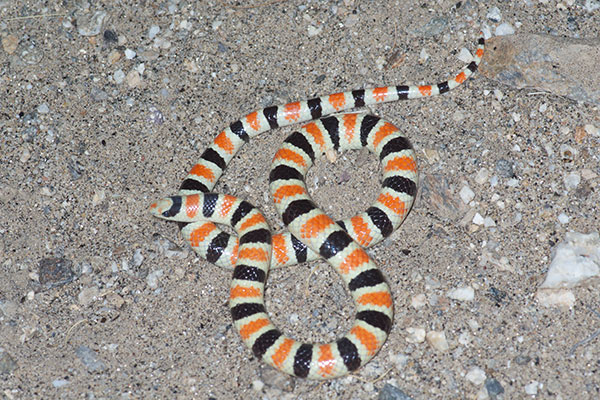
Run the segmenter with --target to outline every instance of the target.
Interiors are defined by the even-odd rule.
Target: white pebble
[[[532,381],[532,382],[524,387],[525,392],[529,395],[535,395],[538,393],[538,389],[539,383],[536,381]]]
[[[472,55],[468,49],[463,47],[460,51],[458,55],[458,59],[463,62],[466,63],[468,63],[472,61],[473,60],[473,56]]]
[[[500,22],[502,17],[501,18],[501,13],[498,7],[494,7],[490,9],[486,15],[486,18],[492,21],[493,22]]]
[[[40,114],[47,114],[49,112],[49,108],[47,104],[46,103],[42,103],[44,104],[39,105],[37,109],[37,112]]]
[[[548,107],[546,103],[542,103],[539,107],[539,111],[540,113],[544,113],[547,109],[547,107]]]
[[[309,25],[307,29],[308,31],[308,36],[311,37],[315,36],[321,33],[322,31],[322,27],[318,27],[318,28],[311,25]]]
[[[438,351],[443,352],[448,351],[449,347],[444,331],[431,331],[426,334],[426,339],[429,344]]]
[[[422,63],[426,62],[429,58],[430,56],[428,52],[427,52],[425,48],[423,48],[420,52],[419,58],[419,62]]]
[[[510,24],[506,23],[503,23],[496,27],[495,32],[496,36],[510,35],[514,34],[515,30],[514,29]]]
[[[474,367],[469,370],[465,376],[466,379],[475,385],[479,385],[483,384],[486,378],[486,374],[485,373],[482,369],[477,367]]]
[[[467,286],[465,287],[461,287],[449,290],[447,293],[447,297],[448,297],[455,300],[462,301],[472,301],[474,298],[474,290],[471,286]]]
[[[164,273],[162,269],[159,269],[148,274],[147,278],[147,282],[148,286],[152,289],[154,289],[158,288],[158,285],[159,279],[163,274]]]
[[[512,117],[514,122],[519,122],[521,119],[521,115],[518,113],[514,112],[513,114],[512,112]]]
[[[136,52],[134,50],[127,48],[124,53],[125,53],[125,57],[130,60],[136,57]]]
[[[405,329],[408,335],[404,339],[409,343],[420,343],[424,342],[426,335],[425,329],[419,328],[410,327]]]
[[[257,392],[261,392],[263,389],[265,385],[264,384],[261,380],[254,380],[252,383],[252,388]]]
[[[160,27],[156,25],[152,25],[154,26],[151,26],[148,32],[148,36],[151,40],[155,38],[155,37],[160,31]]]
[[[545,281],[541,285],[542,288],[558,288],[565,287],[570,288],[574,287],[584,280],[600,275],[600,236],[598,232],[587,234],[575,232],[567,232],[565,240],[557,245],[554,250],[554,256],[550,264]]]
[[[591,124],[587,124],[583,126],[585,127],[584,128],[587,133],[592,136],[600,136],[600,128],[597,127]]]
[[[551,289],[541,289],[537,291],[535,298],[541,306],[548,307],[565,307],[572,308],[575,302],[575,297],[572,291],[564,289],[557,290]]]
[[[564,213],[560,213],[557,218],[561,224],[566,224],[570,221],[570,217],[566,214]]]
[[[460,196],[463,203],[468,204],[474,199],[475,195],[475,193],[471,190],[469,186],[465,185],[466,186],[463,186],[459,192],[459,196]]]
[[[120,84],[124,81],[125,77],[125,73],[120,69],[118,69],[118,70],[114,72],[113,77],[115,83]]]
[[[84,289],[79,293],[78,297],[78,301],[84,306],[86,306],[92,303],[96,299],[99,294],[99,290],[98,287],[94,286],[93,287],[89,287]]]
[[[412,297],[411,302],[411,306],[416,309],[418,309],[425,306],[426,304],[426,298],[425,294],[419,294],[417,295]]]
[[[503,95],[504,96],[502,91],[498,89],[494,89],[494,95],[498,101],[501,101],[503,99]]]
[[[55,388],[59,388],[65,386],[69,384],[69,381],[65,379],[57,379],[53,381],[52,380],[52,384]]]
[[[489,176],[489,171],[485,168],[483,168],[479,170],[474,179],[477,184],[482,185],[486,182]]]
[[[581,180],[581,176],[576,172],[571,172],[564,177],[564,184],[567,190],[571,190],[577,188]]]
[[[476,213],[473,218],[472,222],[476,225],[483,225],[484,223],[484,218],[478,213]]]
[[[510,178],[506,183],[507,186],[510,187],[516,187],[520,184],[519,183],[518,179],[514,178]]]
[[[488,216],[484,218],[483,226],[487,228],[496,226],[496,224],[494,220],[490,217]]]

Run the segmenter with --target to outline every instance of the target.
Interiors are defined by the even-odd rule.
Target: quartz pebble
[[[450,348],[445,335],[445,332],[441,331],[431,331],[426,333],[426,339],[429,344],[430,345],[437,350],[441,352],[445,352]]]
[[[426,332],[425,329],[419,328],[409,327],[405,329],[408,334],[405,338],[405,340],[409,343],[420,343],[424,342],[426,336]]]
[[[475,194],[471,188],[465,185],[466,186],[463,186],[459,192],[459,196],[460,196],[463,203],[467,204],[471,202],[474,198]]]
[[[465,376],[466,379],[475,385],[479,386],[479,385],[483,384],[486,378],[486,374],[485,373],[482,369],[477,367],[474,367],[469,370]]]
[[[18,46],[19,41],[17,37],[14,35],[10,34],[2,38],[1,42],[4,50],[8,55],[13,54],[16,50]]]
[[[78,33],[83,36],[94,36],[98,35],[101,31],[103,22],[107,15],[107,13],[103,11],[97,11],[91,16],[86,15],[78,20]]]
[[[531,395],[537,395],[538,392],[539,382],[535,381],[533,381],[527,385],[525,385],[524,390],[526,394]]]
[[[543,288],[571,288],[576,286],[581,282],[600,274],[600,240],[598,232],[587,234],[572,232],[567,232],[565,240],[557,245],[553,251],[554,255],[547,273],[546,278],[540,287]]]
[[[474,298],[474,290],[471,286],[467,286],[465,287],[461,287],[450,290],[447,292],[447,296],[452,299],[454,300],[463,301],[472,301]]]
[[[158,269],[158,270],[152,272],[148,274],[147,278],[146,278],[148,286],[152,289],[154,289],[158,288],[158,285],[159,279],[163,274],[164,273],[162,269]]]
[[[78,347],[75,351],[75,353],[80,360],[86,367],[89,372],[96,373],[100,373],[106,370],[107,368],[103,361],[99,359],[98,355],[95,351],[90,348],[83,345]]]
[[[510,24],[506,23],[503,23],[496,27],[495,32],[496,36],[501,36],[510,35],[514,34],[515,30],[514,29]]]

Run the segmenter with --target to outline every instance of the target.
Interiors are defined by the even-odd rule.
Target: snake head
[[[182,200],[181,196],[174,196],[170,197],[164,198],[150,205],[149,209],[151,214],[157,217],[162,219],[166,219],[175,220],[181,209]]]

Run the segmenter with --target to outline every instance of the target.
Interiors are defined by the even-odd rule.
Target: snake
[[[176,195],[164,198],[151,204],[150,211],[155,217],[180,223],[182,237],[201,257],[214,264],[233,271],[230,287],[229,306],[234,325],[243,341],[256,357],[284,373],[301,378],[322,380],[342,377],[358,369],[374,357],[386,341],[393,323],[393,298],[385,277],[365,250],[390,236],[402,223],[412,207],[417,190],[418,178],[416,155],[407,137],[392,123],[374,115],[345,111],[366,106],[400,100],[415,99],[443,94],[462,84],[476,71],[484,53],[485,41],[480,36],[472,61],[452,78],[434,85],[398,85],[348,91],[256,110],[231,124],[220,132],[191,169]],[[350,331],[332,343],[303,343],[283,333],[270,320],[264,302],[265,286],[270,269],[321,259],[326,260],[336,271],[345,284],[353,300],[356,312]],[[333,221],[310,197],[305,182],[306,172],[324,153],[366,148],[378,157],[383,171],[381,191],[374,202],[366,211],[345,220]],[[300,123],[306,123],[286,138],[273,158],[269,179],[269,186],[276,208],[288,230],[274,235],[263,214],[248,202],[232,195],[213,193],[212,189],[238,151],[253,137],[272,129]],[[226,225],[233,229],[234,235],[221,230],[216,224]]]

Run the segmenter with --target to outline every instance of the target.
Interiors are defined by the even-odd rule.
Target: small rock
[[[40,114],[45,114],[49,113],[49,108],[47,104],[46,103],[42,103],[44,104],[39,105],[37,109],[37,112]]]
[[[159,279],[163,274],[164,273],[162,269],[158,269],[158,270],[152,272],[148,274],[147,278],[147,282],[148,286],[152,289],[154,289],[158,288],[158,283]]]
[[[450,348],[445,335],[445,332],[441,331],[431,331],[426,334],[426,340],[432,347],[441,352],[445,352]]]
[[[546,278],[540,287],[543,288],[571,288],[577,286],[580,282],[599,275],[600,273],[600,237],[598,232],[588,234],[584,234],[576,232],[567,232],[565,240],[557,245],[553,251],[554,255],[548,270]]]
[[[565,289],[539,289],[536,293],[535,297],[539,304],[546,307],[565,307],[572,308],[575,302],[575,297],[572,291]]]
[[[130,60],[136,57],[136,52],[134,50],[127,48],[125,51],[125,55],[126,59]]]
[[[53,387],[58,388],[60,388],[69,384],[69,381],[65,379],[57,379],[53,381],[52,382]]]
[[[463,62],[466,63],[470,63],[473,59],[473,57],[471,53],[468,49],[463,47],[460,51],[458,55],[458,59]]]
[[[539,384],[537,381],[533,381],[527,385],[525,385],[524,389],[527,395],[537,395],[538,391]]]
[[[80,35],[85,36],[94,36],[99,34],[102,28],[102,25],[107,13],[103,11],[97,11],[90,17],[86,16],[78,19],[78,31]]]
[[[115,71],[113,75],[113,80],[114,78],[115,83],[119,84],[123,83],[123,82],[125,78],[125,73],[120,69],[119,69]]]
[[[474,298],[474,289],[469,286],[465,286],[467,287],[462,287],[450,290],[447,293],[447,297],[451,298],[452,299],[460,301],[472,301]]]
[[[496,163],[496,164],[495,168],[497,173],[501,176],[507,178],[513,178],[515,174],[514,173],[514,166],[512,162],[505,159],[499,159]]]
[[[581,181],[581,176],[576,172],[571,172],[565,176],[563,180],[566,188],[568,190],[576,189],[579,184]]]
[[[252,387],[254,391],[258,392],[262,392],[262,391],[264,388],[264,383],[260,380],[256,380],[252,381]]]
[[[160,31],[160,27],[156,25],[154,25],[150,27],[148,33],[148,38],[151,40],[153,40]]]
[[[109,54],[108,59],[109,64],[113,65],[118,62],[121,57],[121,52],[118,51],[118,50],[114,50]]]
[[[44,286],[47,289],[61,286],[73,281],[75,276],[71,268],[72,262],[63,258],[45,258],[40,261],[38,275],[40,284]]]
[[[144,258],[144,257],[142,254],[141,249],[136,249],[133,256],[133,263],[134,267],[139,267],[142,265]]]
[[[4,50],[8,55],[13,54],[16,50],[18,46],[19,41],[17,37],[14,35],[10,34],[2,38],[1,42]]]
[[[592,136],[600,136],[600,128],[597,127],[591,124],[586,124],[585,126],[584,124],[584,129],[587,133],[588,134]]]
[[[468,204],[474,199],[475,195],[475,194],[470,187],[466,186],[463,186],[459,192],[459,196],[460,196],[463,203]]]
[[[485,168],[483,168],[479,170],[474,179],[477,184],[482,185],[486,182],[489,176],[489,171]]]
[[[6,318],[10,319],[14,318],[17,314],[19,305],[15,302],[10,300],[0,300],[0,311]]]
[[[103,34],[103,36],[104,40],[108,43],[114,43],[118,42],[118,36],[114,31],[110,30],[105,30]]]
[[[20,162],[25,163],[31,158],[31,153],[28,148],[24,147],[19,158]]]
[[[10,374],[17,366],[16,363],[9,353],[4,350],[5,349],[0,348],[0,375]]]
[[[493,378],[488,378],[485,382],[485,387],[487,390],[489,396],[493,399],[494,399],[499,395],[503,393],[504,393],[504,389],[500,383],[500,382]]]
[[[309,25],[307,29],[308,31],[308,36],[311,37],[315,36],[321,33],[323,28],[322,27],[318,27],[318,28],[311,25]]]
[[[85,365],[89,372],[96,373],[101,373],[107,369],[106,365],[99,359],[97,353],[93,350],[86,346],[81,345],[75,351],[75,353],[82,363]]]
[[[561,224],[565,224],[569,223],[570,219],[570,218],[567,214],[563,213],[560,213],[557,218],[558,220]]]
[[[426,304],[426,298],[425,294],[419,294],[417,295],[412,297],[411,302],[411,306],[416,309],[423,308]]]
[[[188,257],[189,253],[187,250],[178,246],[173,242],[169,240],[164,238],[160,234],[156,233],[153,236],[154,244],[158,249],[159,253],[163,255],[167,258],[173,258],[184,259]]]
[[[94,286],[93,287],[89,287],[84,289],[79,293],[78,298],[79,302],[84,306],[87,306],[97,299],[98,294],[99,296],[99,291],[98,287]]]
[[[138,71],[136,70],[131,70],[127,75],[126,77],[127,83],[130,88],[135,88],[140,86],[141,84],[141,77]]]
[[[475,213],[472,220],[473,224],[477,225],[479,226],[484,224],[485,220],[479,213]]]
[[[498,7],[494,7],[490,9],[486,15],[486,18],[493,22],[500,22],[501,20],[501,13]]]
[[[386,383],[379,393],[378,400],[412,400],[414,399],[405,393],[405,392],[393,385]]]
[[[495,30],[495,34],[496,36],[500,36],[511,35],[515,33],[514,29],[510,24],[506,23],[501,23]]]
[[[469,370],[465,376],[466,379],[472,383],[477,386],[483,384],[486,379],[486,375],[484,371],[480,368],[476,367],[474,367]]]
[[[412,327],[405,328],[408,335],[404,339],[409,343],[420,343],[424,342],[426,335],[425,329]]]

